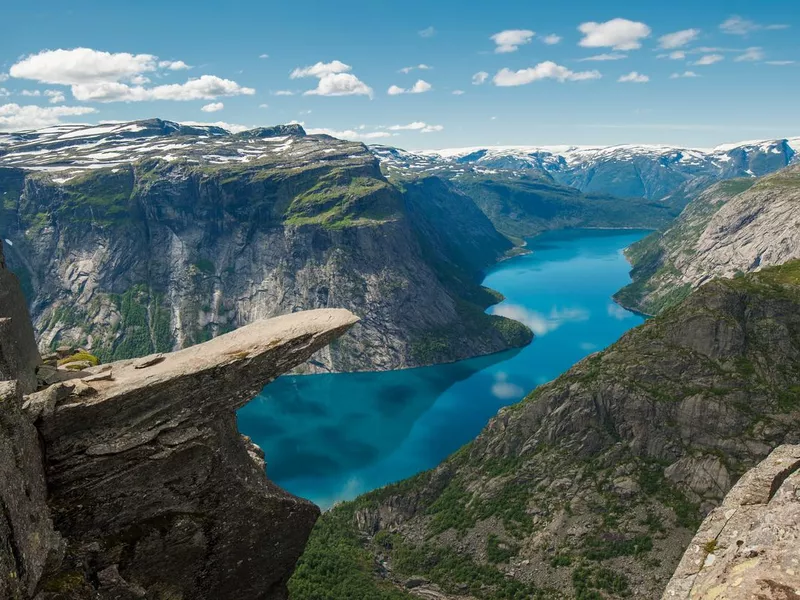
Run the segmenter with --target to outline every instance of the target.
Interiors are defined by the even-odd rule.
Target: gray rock
[[[711,600],[721,598],[728,600],[790,600],[800,596],[800,470],[800,446],[787,446],[778,448],[756,467],[747,472],[731,490],[722,504],[713,510],[704,521],[683,557],[663,596],[663,600]]]

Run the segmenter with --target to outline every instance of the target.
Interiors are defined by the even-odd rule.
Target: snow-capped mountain
[[[659,199],[666,197],[688,183],[696,185],[736,177],[759,176],[773,172],[800,159],[800,137],[773,140],[755,141],[728,144],[706,149],[656,145],[583,146],[489,146],[410,152],[383,146],[372,146],[373,153],[377,155],[388,173],[404,170],[412,172],[441,172],[456,177],[463,172],[524,174],[547,177],[585,192],[609,193],[618,196],[632,196]]]

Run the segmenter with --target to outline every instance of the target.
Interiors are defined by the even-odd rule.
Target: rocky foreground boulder
[[[728,494],[723,503],[708,515],[683,557],[664,594],[664,600],[710,600],[718,598],[729,600],[790,600],[800,597],[800,445],[786,445],[778,448],[756,467],[746,473]]]
[[[76,372],[72,377],[34,393],[29,382],[35,381],[35,357],[24,350],[35,347],[24,304],[20,305],[18,283],[0,261],[0,325],[5,325],[0,352],[3,377],[12,379],[0,382],[0,598],[49,600],[64,599],[285,599],[285,586],[319,513],[317,507],[278,488],[266,478],[263,452],[237,432],[235,412],[265,385],[347,331],[358,319],[346,310],[316,310],[256,322],[206,343],[174,353],[112,363]]]

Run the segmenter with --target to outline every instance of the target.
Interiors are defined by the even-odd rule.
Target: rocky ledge
[[[788,600],[800,598],[800,466],[800,445],[785,445],[774,450],[767,459],[745,474],[729,493],[723,503],[708,515],[683,557],[665,592],[663,600],[708,600],[722,598],[729,600]]]
[[[257,322],[208,342],[178,352],[116,362],[74,373],[74,377],[23,397],[33,364],[11,359],[6,349],[27,348],[34,342],[30,328],[8,327],[0,348],[0,365],[5,365],[0,390],[0,580],[0,598],[75,599],[285,599],[285,586],[319,513],[318,507],[285,492],[267,480],[263,452],[237,431],[235,412],[266,384],[303,361],[349,329],[358,319],[346,310],[327,309],[297,313]],[[17,322],[25,312],[13,294],[0,297],[0,317]],[[14,289],[19,285],[12,275],[6,279]]]

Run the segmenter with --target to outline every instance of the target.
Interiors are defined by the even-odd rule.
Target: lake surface
[[[398,371],[280,377],[238,413],[239,429],[262,447],[266,455],[268,475],[274,482],[293,493],[312,500],[323,508],[433,467],[476,436],[501,407],[517,402],[535,387],[553,379],[587,355],[610,345],[629,329],[641,323],[643,318],[616,305],[610,296],[630,281],[622,249],[644,236],[647,232],[626,230],[575,230],[545,233],[527,241],[531,254],[500,262],[487,275],[483,284],[501,292],[507,299],[488,310],[526,323],[537,336],[526,348],[449,364]]]

